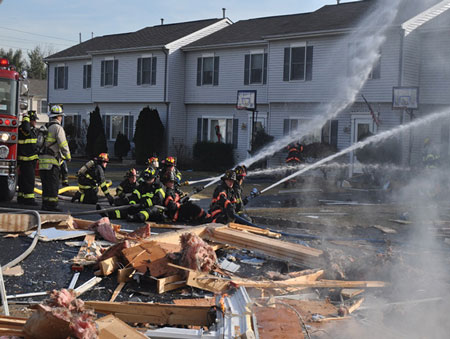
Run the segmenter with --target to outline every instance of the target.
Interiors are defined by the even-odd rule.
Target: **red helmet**
[[[107,162],[108,164],[109,160],[109,157],[107,153],[100,153],[96,159],[98,160],[96,161],[103,162]]]
[[[125,175],[125,178],[135,177],[137,176],[137,172],[135,168],[132,168],[128,170]]]
[[[176,166],[176,161],[175,157],[169,156],[170,157],[166,157],[165,162],[166,165],[172,166]]]

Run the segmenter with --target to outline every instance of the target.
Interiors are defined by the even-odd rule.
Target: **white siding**
[[[418,32],[413,32],[404,38],[403,57],[402,64],[403,62],[403,74],[401,86],[409,87],[410,86],[419,86],[420,59],[421,54],[420,49],[421,40]]]

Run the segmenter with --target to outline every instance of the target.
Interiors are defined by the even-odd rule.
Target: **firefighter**
[[[235,220],[235,214],[236,194],[233,187],[236,181],[236,174],[234,170],[227,170],[224,175],[221,179],[222,181],[216,188],[213,194],[210,210],[211,217],[213,222],[221,223],[226,224]]]
[[[239,165],[234,169],[236,176],[236,181],[233,187],[235,194],[236,199],[235,210],[236,214],[250,222],[251,222],[251,218],[245,213],[244,207],[248,202],[248,198],[242,196],[243,192],[243,183],[245,178],[247,174],[247,169],[245,165]]]
[[[27,115],[24,116],[21,125],[19,126],[18,139],[18,166],[19,170],[18,183],[19,188],[18,189],[17,202],[21,204],[36,206],[34,191],[35,183],[35,169],[38,158],[38,152],[36,144],[37,142],[37,131],[36,126],[37,116],[36,111],[29,111]]]
[[[130,168],[126,173],[124,177],[125,178],[119,185],[116,190],[116,196],[114,200],[114,205],[118,206],[125,205],[129,204],[129,199],[131,195],[138,186],[137,179],[137,172],[135,168]]]
[[[293,142],[295,143],[292,143],[287,146],[288,154],[285,160],[285,163],[289,166],[295,166],[301,163],[302,159],[303,146],[297,142]],[[296,182],[298,181],[294,178],[289,180],[285,182],[284,187],[286,188],[290,185],[295,186]],[[286,171],[286,176],[290,175],[294,171]]]
[[[42,209],[49,211],[61,211],[58,207],[58,197],[60,170],[60,163],[62,159],[69,161],[71,160],[71,156],[70,151],[64,130],[61,124],[62,119],[64,115],[62,107],[59,105],[55,105],[51,107],[49,115],[50,121],[47,125],[47,133],[45,137],[43,148],[39,157],[39,171],[42,183],[42,200],[43,198]]]
[[[68,169],[67,162],[64,160],[62,160],[60,164],[60,168],[61,182],[62,186],[66,187],[69,186],[68,175]]]
[[[146,169],[155,169],[158,178],[159,176],[159,161],[158,157],[154,156],[152,156],[146,161],[145,165],[147,166]],[[142,183],[144,181],[142,177],[145,171],[141,173],[138,180],[138,184]]]
[[[425,138],[424,141],[424,145],[423,149],[422,154],[423,167],[426,169],[435,169],[438,167],[440,160],[440,156],[439,151],[431,141],[429,138]]]
[[[166,158],[166,159],[162,161],[162,165],[163,165],[160,172],[160,177],[164,176],[168,172],[174,172],[176,180],[175,184],[178,187],[182,184],[181,179],[182,179],[182,175],[180,171],[176,168],[176,158],[171,156],[170,156]]]
[[[191,202],[188,195],[182,197],[183,193],[175,186],[176,178],[174,172],[167,172],[161,179],[166,188],[164,204],[167,209],[165,213],[169,220],[175,222],[177,221],[182,222],[195,222],[200,224],[209,222],[210,216],[199,206]]]
[[[109,161],[109,157],[107,153],[102,153],[92,160],[89,161],[78,170],[77,174],[79,190],[75,194],[71,201],[74,202],[78,200],[82,203],[87,204],[96,204],[98,201],[98,187],[100,187],[107,199],[110,205],[113,205],[114,199],[109,192],[105,176],[106,167]]]
[[[165,198],[165,193],[154,169],[148,169],[144,171],[143,176],[144,182],[140,184],[138,188],[134,190],[134,191],[130,198],[130,208],[125,211],[115,210],[112,216],[110,212],[110,218],[126,219],[133,222],[143,222],[148,220],[155,221],[163,221],[163,215],[159,208],[156,207],[156,205],[162,206]]]

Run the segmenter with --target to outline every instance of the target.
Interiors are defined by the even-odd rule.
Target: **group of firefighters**
[[[227,223],[238,217],[248,218],[244,213],[244,206],[248,200],[242,197],[242,185],[248,169],[244,166],[238,166],[233,170],[226,171],[214,192],[209,212],[204,211],[201,207],[189,200],[191,194],[197,193],[203,188],[197,188],[188,195],[179,189],[182,184],[180,171],[176,167],[176,159],[171,156],[164,159],[160,165],[157,157],[148,158],[146,169],[139,175],[134,167],[127,171],[124,179],[117,188],[114,198],[111,194],[104,174],[110,158],[107,153],[102,153],[81,167],[77,172],[78,188],[71,201],[97,205],[97,209],[102,209],[98,203],[98,192],[100,188],[111,206],[119,206],[116,210],[108,211],[108,217],[115,219],[126,219],[130,221],[172,221],[202,223],[212,222]],[[64,114],[61,105],[53,105],[50,110],[49,116],[50,120],[43,128],[36,129],[37,113],[30,110],[23,118],[19,127],[18,148],[18,165],[19,173],[17,203],[36,206],[34,189],[36,163],[39,159],[39,172],[42,184],[42,210],[51,211],[61,211],[58,207],[58,193],[61,174],[63,185],[67,180],[67,163],[72,159],[65,133],[61,124]]]

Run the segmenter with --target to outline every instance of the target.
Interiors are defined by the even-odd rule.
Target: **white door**
[[[352,116],[351,144],[353,145],[359,141],[370,132],[370,133],[375,134],[376,132],[376,126],[371,116],[362,115],[364,116]],[[362,173],[362,164],[358,160],[354,152],[350,152],[350,157],[351,164],[350,171],[350,175]]]

